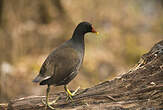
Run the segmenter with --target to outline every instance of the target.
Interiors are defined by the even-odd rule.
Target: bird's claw
[[[45,105],[47,106],[45,107],[48,107],[52,109],[56,109],[50,105],[56,104],[56,102],[59,98],[58,96],[56,99],[51,102],[47,102],[42,99],[42,103]]]
[[[68,89],[67,94],[67,96],[66,101],[70,100],[73,101],[73,98],[72,97],[76,95],[76,94],[80,88],[79,86],[72,94]]]
[[[76,94],[80,88],[79,86],[72,94],[72,96],[76,95]]]
[[[67,96],[66,101],[70,101],[69,100],[73,101],[73,100],[72,96],[71,96],[67,94]]]
[[[54,107],[50,106],[53,104],[50,102],[46,103],[42,98],[42,103],[46,106],[45,109],[46,110],[47,106],[48,107],[52,109],[54,109]]]

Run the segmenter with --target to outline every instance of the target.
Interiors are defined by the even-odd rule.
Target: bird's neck
[[[85,49],[84,36],[84,35],[73,35],[72,39],[70,40],[75,43],[72,44],[75,44],[75,49],[76,47],[77,51],[80,51],[83,57]]]
[[[73,34],[72,40],[76,43],[82,45],[80,44],[84,45],[84,34]]]

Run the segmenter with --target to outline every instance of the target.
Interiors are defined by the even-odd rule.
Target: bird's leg
[[[72,94],[70,91],[67,87],[68,86],[64,85],[64,88],[67,94],[68,98],[65,100],[71,99],[72,101],[72,98],[77,92],[80,88],[79,86]]]
[[[46,107],[52,108],[50,109],[54,109],[51,105],[56,103],[56,102],[59,98],[58,96],[54,101],[50,102],[48,102],[49,93],[50,89],[50,88],[49,84],[46,92],[46,101],[42,100],[43,104],[45,104],[45,110],[48,108]]]

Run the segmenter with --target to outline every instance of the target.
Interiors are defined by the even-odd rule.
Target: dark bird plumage
[[[40,82],[40,85],[56,85],[54,86],[64,85],[68,84],[77,74],[81,65],[83,61],[85,47],[84,44],[84,35],[89,32],[96,32],[93,28],[91,24],[87,22],[81,22],[75,29],[71,39],[67,41],[55,49],[47,58],[41,67],[39,75],[32,81],[35,82]]]
[[[67,41],[55,49],[47,58],[42,65],[39,74],[33,81],[33,82],[40,83],[40,85],[48,85],[46,93],[46,102],[43,101],[44,104],[46,104],[45,108],[50,107],[51,109],[55,109],[50,105],[54,103],[59,99],[57,97],[52,103],[48,101],[48,94],[50,90],[50,85],[58,86],[63,85],[69,99],[73,99],[72,98],[78,90],[79,88],[74,92],[72,94],[67,87],[67,84],[76,76],[83,61],[85,47],[84,44],[84,35],[89,32],[97,33],[94,29],[90,23],[86,22],[81,22],[75,29],[71,39]]]

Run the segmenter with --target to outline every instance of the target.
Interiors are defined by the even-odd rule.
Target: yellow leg
[[[53,109],[55,108],[50,105],[57,103],[56,102],[59,98],[58,96],[54,101],[50,102],[48,102],[48,99],[50,88],[49,84],[46,92],[46,101],[42,100],[43,104],[45,104],[45,110],[46,110],[48,106],[50,108]]]
[[[64,88],[67,94],[68,98],[66,100],[70,99],[71,101],[72,99],[72,98],[77,92],[80,88],[79,86],[72,94],[70,91],[67,87],[68,86],[64,85]]]

